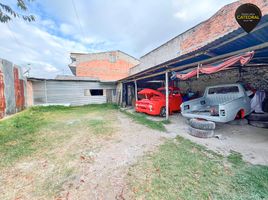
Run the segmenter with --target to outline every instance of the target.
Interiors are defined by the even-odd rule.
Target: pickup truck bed
[[[222,85],[210,87],[206,88],[205,92],[203,97],[183,103],[181,106],[181,112],[184,117],[191,118],[199,118],[217,122],[226,122],[234,120],[240,112],[242,118],[250,113],[250,100],[247,95],[243,87],[239,84],[229,84],[227,85]]]

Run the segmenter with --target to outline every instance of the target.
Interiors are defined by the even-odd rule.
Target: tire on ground
[[[214,130],[216,126],[215,122],[203,120],[195,119],[190,119],[189,124],[192,127],[196,129],[207,130]]]
[[[256,127],[263,128],[268,128],[268,121],[249,121],[249,124]]]
[[[214,130],[203,130],[194,128],[190,126],[189,126],[188,130],[190,135],[200,138],[210,138],[214,136]]]
[[[256,113],[251,113],[248,117],[247,115],[247,119],[250,121],[268,121],[268,113],[262,113],[264,114]]]
[[[228,122],[228,124],[233,125],[243,125],[241,126],[246,125],[248,124],[248,120],[244,118],[245,119],[238,119]]]

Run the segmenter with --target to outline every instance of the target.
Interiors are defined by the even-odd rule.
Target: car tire
[[[213,130],[217,127],[216,126],[215,122],[203,120],[195,119],[190,119],[189,124],[192,128],[204,130]]]
[[[166,117],[166,107],[162,107],[160,110],[160,116],[162,117]]]
[[[262,113],[264,114],[258,113],[252,113],[246,118],[250,121],[268,121],[268,113]]]
[[[256,127],[263,128],[268,128],[268,121],[249,121],[249,124]]]
[[[207,130],[197,129],[190,126],[189,126],[188,130],[190,135],[200,138],[210,138],[214,136],[214,130]]]
[[[228,124],[233,125],[242,125],[240,126],[247,125],[249,123],[247,119],[243,118],[245,119],[236,119],[232,121],[228,122]]]

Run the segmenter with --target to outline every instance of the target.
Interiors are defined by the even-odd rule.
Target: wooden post
[[[121,90],[120,97],[119,104],[122,108],[123,104],[123,84],[121,81]]]
[[[168,120],[169,116],[169,82],[168,75],[168,71],[166,71],[165,74],[165,84],[166,98],[166,120]]]
[[[138,100],[137,87],[137,81],[136,80],[134,81],[135,87],[135,100],[137,101]]]

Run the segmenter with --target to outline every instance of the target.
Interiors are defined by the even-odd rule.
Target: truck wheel
[[[189,124],[192,128],[204,130],[214,130],[216,126],[216,124],[214,122],[210,121],[195,119],[190,119]]]
[[[190,126],[189,126],[188,130],[190,135],[200,138],[209,138],[213,137],[214,134],[214,130],[207,130],[197,129]]]
[[[246,118],[250,121],[268,121],[268,113],[262,113],[264,114],[256,113],[252,113]]]
[[[166,117],[166,107],[162,107],[160,111],[160,116],[162,117]]]
[[[268,121],[249,121],[249,124],[256,127],[263,128],[268,128]]]
[[[248,120],[244,118],[245,119],[236,119],[232,121],[228,122],[228,124],[233,125],[243,125],[241,126],[246,125],[248,124]]]

